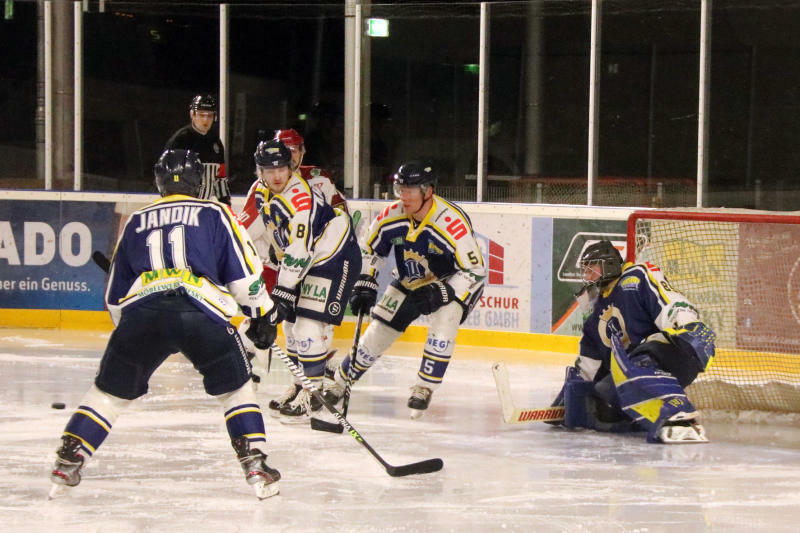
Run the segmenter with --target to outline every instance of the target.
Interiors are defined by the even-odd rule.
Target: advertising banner
[[[584,250],[590,245],[600,240],[609,239],[625,258],[626,220],[598,220],[584,219],[580,220],[562,219],[553,219],[553,253],[552,332],[558,334],[580,336],[583,320],[575,302],[575,295],[582,286],[582,274],[579,261]]]
[[[103,202],[79,202],[0,200],[0,307],[10,309],[41,309],[104,310],[103,296],[106,275],[91,261],[92,252],[99,247],[105,248],[115,237],[115,229],[109,222],[113,220],[114,204]]]

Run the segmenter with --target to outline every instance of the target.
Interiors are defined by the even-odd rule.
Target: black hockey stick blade
[[[95,250],[92,255],[92,259],[99,268],[105,272],[108,273],[110,269],[110,261],[102,252]]]
[[[340,434],[344,432],[344,428],[341,424],[329,422],[316,418],[311,418],[310,424],[312,429],[315,430],[328,432]]]
[[[399,477],[411,475],[431,473],[439,471],[443,468],[443,461],[439,458],[434,458],[410,464],[398,466],[387,466],[386,470],[389,475],[393,477]]]

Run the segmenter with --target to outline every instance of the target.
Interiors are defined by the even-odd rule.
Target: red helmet
[[[283,130],[276,130],[274,137],[274,140],[278,140],[282,142],[290,149],[303,147],[304,143],[303,137],[294,129],[285,129]]]

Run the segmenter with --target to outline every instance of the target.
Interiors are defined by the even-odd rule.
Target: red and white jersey
[[[319,190],[325,199],[332,207],[342,209],[343,211],[348,212],[346,201],[343,194],[337,190],[335,185],[329,173],[323,169],[313,165],[301,165],[296,172],[311,186]]]
[[[244,207],[238,215],[239,222],[246,228],[265,266],[277,270],[279,266],[270,261],[269,248],[272,243],[270,231],[268,233],[257,205],[268,206],[269,198],[263,198],[263,188],[259,189],[259,181],[255,180],[249,189]],[[327,203],[348,213],[346,201],[341,192],[337,190],[333,181],[328,172],[313,165],[301,165],[296,172],[312,187],[320,191]],[[259,202],[256,201],[256,195],[260,195]]]
[[[269,292],[275,284],[279,267],[274,261],[275,253],[270,254],[270,247],[275,246],[271,233],[267,229],[259,209],[260,205],[267,209],[268,199],[263,198],[264,188],[259,188],[259,180],[255,180],[249,189],[244,207],[237,216],[240,223],[247,231],[263,264],[263,270],[262,277]],[[261,197],[259,201],[255,200],[257,195]]]

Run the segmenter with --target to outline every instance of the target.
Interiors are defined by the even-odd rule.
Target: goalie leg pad
[[[616,336],[611,336],[612,344],[611,373],[622,408],[627,415],[647,430],[647,442],[662,442],[660,436],[662,428],[668,420],[696,418],[697,414],[695,408],[688,399],[683,388],[675,377],[666,372],[658,370],[652,358],[644,354],[631,359]]]
[[[595,417],[590,405],[594,403],[591,395],[593,388],[593,383],[579,378],[575,379],[571,379],[568,370],[567,379],[563,388],[563,398],[565,410],[564,415],[564,426],[568,428],[584,428],[593,429],[595,425]]]

